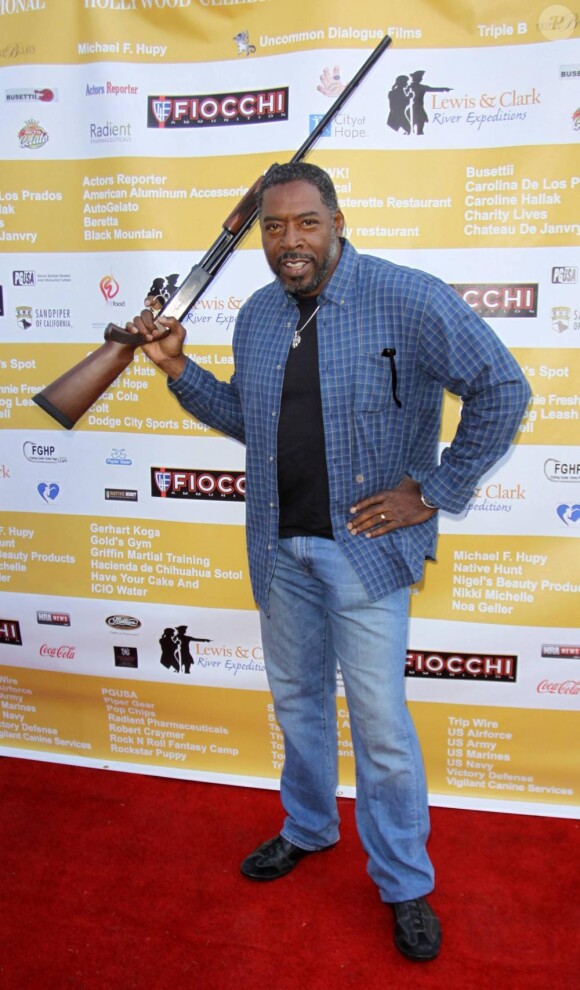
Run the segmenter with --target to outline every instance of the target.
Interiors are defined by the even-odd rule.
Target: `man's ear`
[[[334,215],[334,225],[335,231],[338,236],[343,236],[345,227],[345,219],[341,211],[337,210]]]

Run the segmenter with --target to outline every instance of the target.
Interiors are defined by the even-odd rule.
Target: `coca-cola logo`
[[[63,645],[52,647],[45,643],[40,647],[40,655],[44,657],[49,657],[59,659],[75,659],[75,655],[76,647],[69,645]]]
[[[551,682],[546,679],[544,679],[537,684],[537,693],[545,693],[567,695],[575,695],[580,694],[580,681],[571,679],[560,682]]]

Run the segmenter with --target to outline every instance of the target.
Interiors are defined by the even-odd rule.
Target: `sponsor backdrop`
[[[580,805],[573,725],[580,696],[579,570],[580,500],[580,173],[580,44],[576,8],[519,0],[489,6],[489,16],[475,0],[384,2],[249,0],[0,0],[0,97],[3,141],[0,198],[0,482],[3,510],[0,532],[0,752],[9,755],[276,788],[283,747],[268,692],[244,545],[244,449],[183,414],[142,352],[70,433],[62,429],[31,401],[35,393],[100,345],[107,322],[123,323],[139,310],[150,285],[172,289],[207,250],[237,202],[270,163],[289,159],[386,32],[394,42],[323,134],[309,157],[333,176],[354,246],[442,276],[493,328],[522,363],[535,393],[512,451],[481,483],[461,518],[442,513],[439,557],[413,592],[407,679],[409,701],[423,744],[433,804],[572,816]],[[269,276],[254,229],[192,310],[187,321],[189,353],[220,378],[232,373],[231,337],[240,306]],[[352,744],[343,692],[338,693],[342,794],[354,795]],[[450,442],[460,412],[457,399],[447,399],[440,443]]]

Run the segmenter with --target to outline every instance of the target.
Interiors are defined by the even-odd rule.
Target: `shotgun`
[[[65,428],[72,429],[76,422],[100,397],[133,360],[135,350],[143,341],[141,335],[131,333],[110,322],[104,331],[105,343],[96,350],[33,397],[33,401]],[[256,202],[262,180],[260,176],[223,223],[220,234],[198,264],[194,265],[187,276],[157,313],[157,317],[173,317],[179,321],[183,320],[256,220],[258,213]],[[385,36],[363,64],[291,159],[291,164],[301,161],[313,146],[321,134],[391,43],[391,37]]]

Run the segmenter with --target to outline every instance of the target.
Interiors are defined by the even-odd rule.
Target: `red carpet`
[[[2,854],[0,984],[3,990],[328,990],[404,988],[439,990],[560,990],[579,986],[577,865],[579,825],[571,820],[434,809],[430,851],[438,873],[438,889],[431,899],[444,925],[444,945],[439,959],[426,965],[407,962],[393,947],[390,909],[382,905],[365,869],[365,859],[356,836],[352,801],[342,799],[343,838],[336,850],[306,860],[290,876],[270,884],[254,884],[239,875],[238,863],[255,845],[277,832],[281,821],[278,793],[87,769],[18,759],[0,759],[0,835]]]

